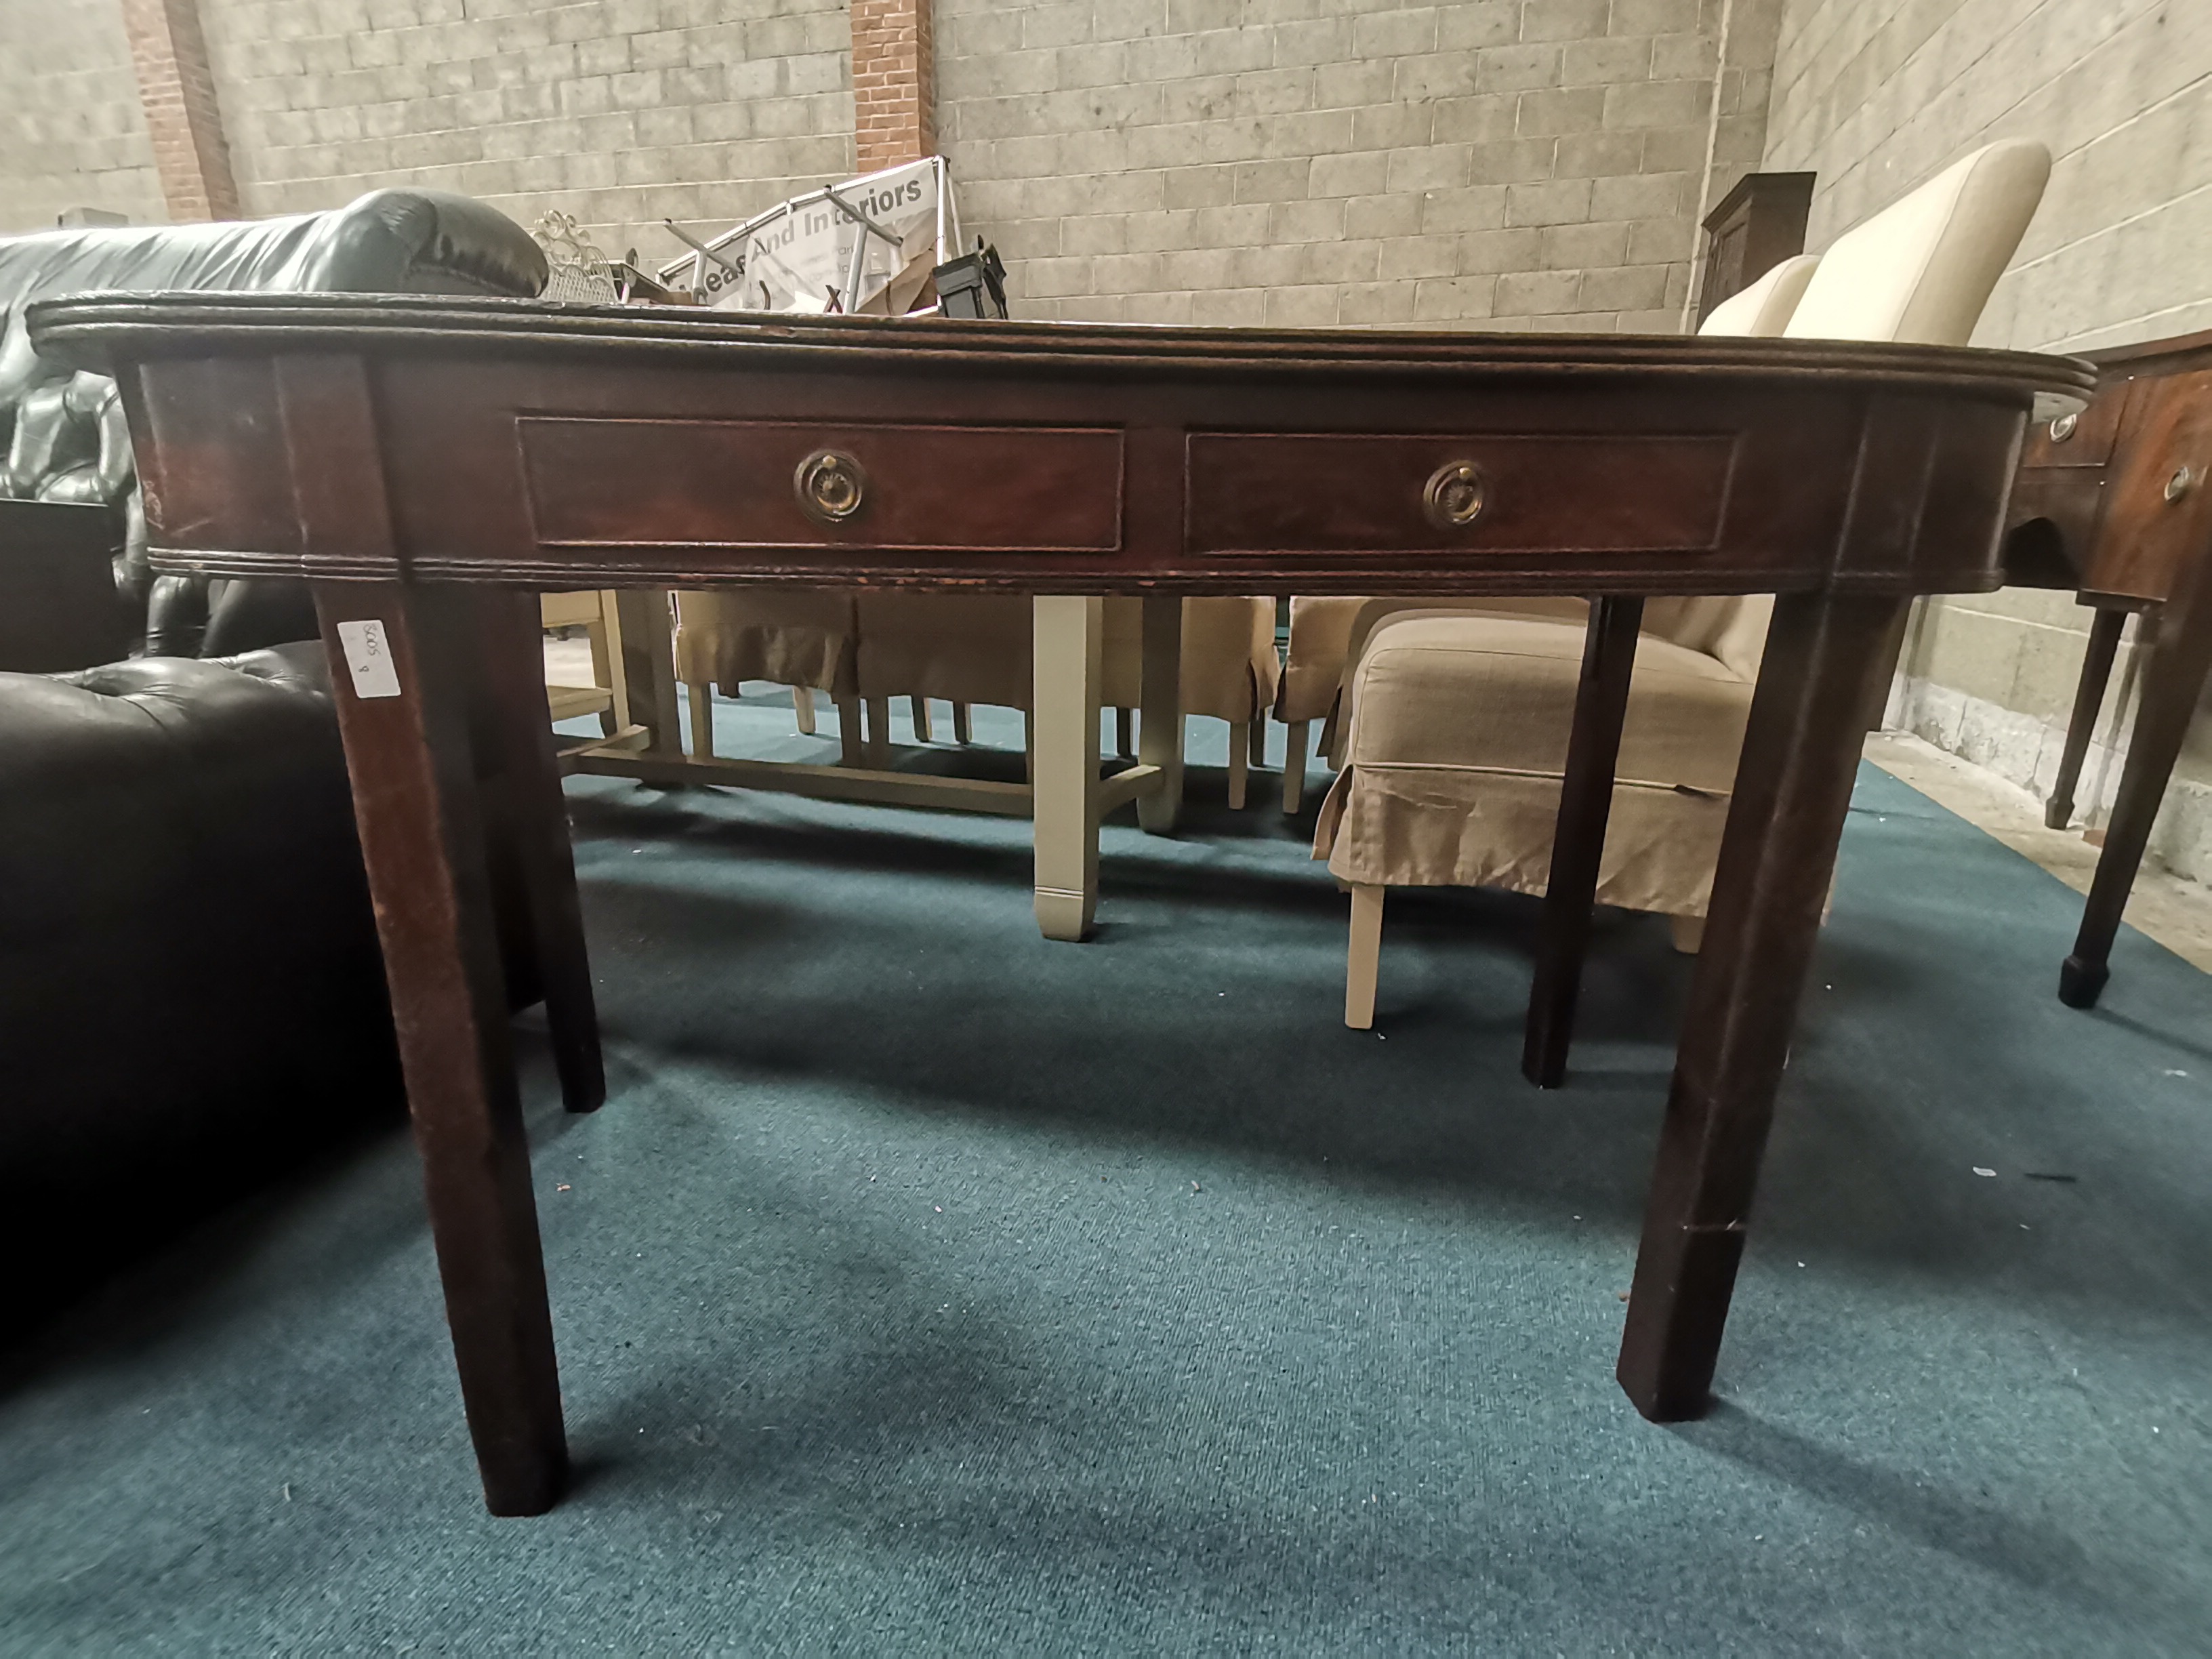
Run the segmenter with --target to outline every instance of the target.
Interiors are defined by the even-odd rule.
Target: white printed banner
[[[931,268],[958,250],[958,232],[947,169],[940,157],[932,157],[799,196],[708,244],[727,264],[702,253],[670,262],[659,273],[663,281],[690,285],[717,308],[814,313],[833,310],[903,313]]]

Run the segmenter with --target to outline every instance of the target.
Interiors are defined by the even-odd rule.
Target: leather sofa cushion
[[[60,677],[0,674],[0,1007],[8,1086],[0,1091],[0,1166],[9,1172],[9,1203],[0,1206],[0,1249],[26,1255],[113,1255],[163,1218],[198,1212],[396,1099],[396,1072],[379,953],[319,645],[307,643],[223,661],[144,659]]]

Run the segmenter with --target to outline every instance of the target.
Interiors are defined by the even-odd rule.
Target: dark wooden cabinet
[[[1810,172],[1747,173],[1702,222],[1707,242],[1696,319],[1701,325],[1714,307],[1758,279],[1775,265],[1803,252],[1815,174]]]

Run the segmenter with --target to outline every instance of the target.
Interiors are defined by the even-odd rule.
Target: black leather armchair
[[[145,617],[143,651],[155,656],[220,653],[313,635],[313,612],[301,584],[285,582],[210,583],[195,577],[155,577],[146,565],[146,537],[126,428],[112,381],[43,362],[30,348],[22,315],[30,301],[90,289],[402,292],[532,296],[543,289],[548,269],[543,252],[525,230],[495,210],[466,198],[430,191],[393,189],[371,192],[339,210],[253,222],[58,231],[0,240],[0,497],[107,505],[118,514],[114,579],[127,605]]]

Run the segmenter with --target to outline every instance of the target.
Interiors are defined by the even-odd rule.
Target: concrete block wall
[[[239,186],[248,215],[335,206],[378,185],[407,183],[456,190],[489,201],[526,225],[550,208],[573,214],[611,256],[634,246],[650,264],[682,252],[660,220],[719,229],[793,192],[852,171],[854,150],[847,0],[199,0]]]
[[[2037,137],[2055,157],[2050,188],[1974,337],[1978,344],[2033,349],[2085,348],[2212,328],[2212,4],[2140,0],[1785,0],[1775,52],[1764,166],[1819,173],[1808,242],[1814,249],[1974,147],[2004,137]],[[1918,620],[1892,712],[1898,723],[2041,794],[2052,781],[2084,650],[2088,615],[2066,594],[2010,590],[1931,603]],[[2212,878],[2212,717],[2200,716],[2154,840],[2154,855],[2180,872]],[[2118,784],[2118,691],[2128,667],[2125,651],[2083,784]],[[2107,803],[2080,795],[2098,823]]]
[[[162,222],[167,217],[120,12],[113,4],[88,4],[80,0],[0,0],[0,234],[51,229],[61,211],[87,206],[123,214],[135,222]]]
[[[936,0],[939,141],[951,161],[967,225],[1000,245],[1021,314],[1041,318],[1271,325],[1464,323],[1494,329],[1679,331],[1689,289],[1694,226],[1715,173],[1723,188],[1761,153],[1773,0],[1478,0],[1442,4],[1370,0]],[[1738,20],[1724,72],[1721,25]]]

